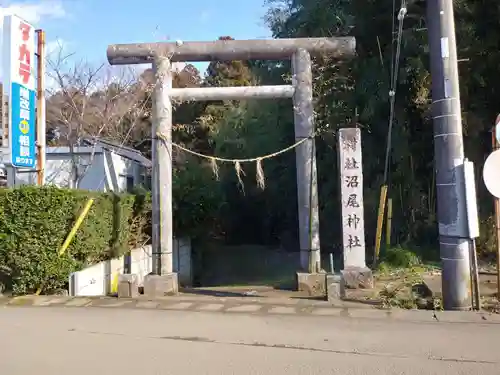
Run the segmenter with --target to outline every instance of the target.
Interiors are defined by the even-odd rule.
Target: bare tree
[[[74,54],[66,54],[63,47],[59,46],[47,59],[48,70],[47,109],[47,129],[55,135],[52,142],[69,147],[72,159],[72,179],[73,187],[77,187],[93,161],[94,151],[86,167],[79,167],[82,163],[74,149],[83,144],[85,140],[102,137],[124,145],[131,141],[133,137],[149,134],[149,127],[144,120],[150,117],[150,107],[147,103],[148,94],[152,89],[148,83],[141,80],[137,73],[130,69],[124,69],[106,68],[103,64],[96,66],[92,65],[85,61],[74,62]]]

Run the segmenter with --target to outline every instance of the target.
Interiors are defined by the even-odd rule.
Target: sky
[[[53,52],[62,46],[66,54],[73,53],[73,59],[98,65],[106,61],[106,49],[109,44],[166,41],[214,40],[221,36],[231,36],[236,39],[262,39],[270,37],[270,32],[262,20],[265,13],[265,0],[191,0],[185,1],[159,0],[0,0],[0,17],[14,13],[32,23],[35,27],[45,30],[47,42],[47,52]],[[197,64],[197,68],[204,71],[206,64]]]

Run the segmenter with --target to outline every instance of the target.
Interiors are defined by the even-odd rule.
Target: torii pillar
[[[295,137],[297,141],[308,138],[296,148],[298,216],[299,220],[300,262],[300,277],[307,281],[309,275],[318,275],[320,268],[320,250],[319,219],[314,138],[314,122],[311,56],[326,55],[338,59],[352,58],[355,53],[355,39],[351,37],[336,38],[312,38],[257,40],[222,40],[207,42],[122,44],[109,46],[107,51],[108,61],[113,65],[153,63],[156,74],[156,85],[154,90],[153,148],[153,173],[152,180],[153,208],[152,222],[153,273],[145,279],[145,293],[151,296],[178,293],[178,283],[173,264],[172,167],[172,100],[227,100],[283,98],[292,98],[294,107]],[[281,60],[292,59],[293,85],[242,87],[213,87],[176,89],[172,88],[171,63],[177,62],[252,60]],[[166,141],[159,140],[156,134],[162,134]]]

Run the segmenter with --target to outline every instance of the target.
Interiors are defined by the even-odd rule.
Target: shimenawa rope
[[[270,159],[285,153],[294,149],[309,139],[313,139],[317,134],[313,134],[312,136],[304,138],[285,148],[275,152],[268,154],[252,158],[234,159],[208,155],[203,154],[189,149],[174,142],[170,142],[173,147],[198,157],[209,160],[215,177],[219,179],[219,169],[218,162],[235,164],[234,165],[238,181],[242,189],[244,189],[242,178],[245,174],[241,164],[246,163],[256,163],[256,180],[259,188],[264,189],[265,187],[265,178],[262,163],[265,159]],[[168,143],[167,138],[161,133],[157,133],[157,138],[166,143]]]

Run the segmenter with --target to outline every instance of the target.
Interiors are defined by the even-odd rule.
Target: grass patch
[[[410,273],[421,273],[439,269],[439,263],[424,261],[418,253],[410,249],[400,246],[387,249],[382,256],[381,261],[378,265],[376,272],[379,274],[384,275],[396,273],[399,271],[410,271]]]
[[[442,310],[442,302],[440,298],[435,298],[428,294],[427,288],[423,285],[422,274],[420,273],[409,273],[402,279],[391,282],[385,285],[379,293],[378,297],[383,308],[390,308],[394,307],[408,309]]]
[[[407,309],[429,309],[433,310],[441,308],[441,301],[437,299],[433,299],[428,293],[427,289],[423,284],[423,274],[438,270],[436,263],[424,262],[421,256],[414,251],[404,247],[398,246],[399,247],[390,248],[385,251],[375,273],[375,277],[380,281],[386,282],[378,294],[379,299],[383,308],[388,308],[395,307]]]
[[[414,266],[420,265],[422,262],[419,256],[411,250],[398,246],[399,247],[390,248],[386,250],[383,259],[383,263],[388,266],[395,268],[410,268]]]

